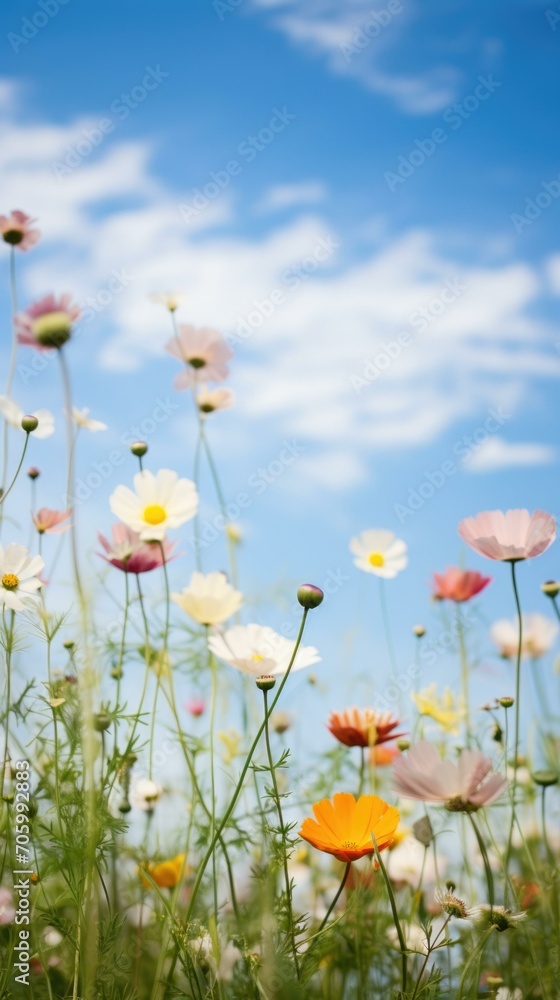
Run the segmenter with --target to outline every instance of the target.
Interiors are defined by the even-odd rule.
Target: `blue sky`
[[[110,425],[107,433],[82,437],[77,478],[86,480],[114,449],[126,454],[123,435],[148,419],[162,400],[170,415],[149,433],[151,467],[169,466],[190,476],[195,434],[187,399],[170,389],[175,363],[163,353],[169,318],[146,298],[149,292],[181,288],[187,296],[179,318],[216,327],[238,340],[230,374],[238,406],[213,418],[210,434],[229,501],[248,489],[252,503],[242,518],[241,583],[262,596],[251,616],[276,625],[293,613],[272,608],[272,593],[289,594],[292,581],[342,578],[342,586],[313,621],[310,639],[324,651],[325,707],[338,697],[356,700],[347,678],[362,675],[374,641],[381,684],[388,668],[382,640],[375,582],[354,570],[347,546],[349,537],[369,526],[391,527],[410,545],[410,567],[388,589],[399,656],[407,665],[412,654],[411,625],[434,622],[428,587],[431,572],[464,558],[456,532],[458,519],[484,508],[537,505],[560,514],[554,488],[557,478],[556,403],[560,373],[560,338],[558,334],[560,170],[557,148],[557,66],[560,35],[554,3],[372,2],[332,0],[243,0],[239,3],[118,2],[16,3],[2,13],[2,210],[19,207],[39,217],[44,239],[36,250],[18,260],[22,304],[50,290],[72,292],[78,301],[95,300],[70,350],[76,402]],[[135,471],[128,459],[108,473],[79,509],[85,552],[94,552],[96,529],[110,526],[107,497]],[[46,406],[61,415],[57,365],[33,374],[22,350],[13,396],[27,409]],[[42,467],[41,501],[55,507],[62,501],[62,421],[53,440],[33,443],[33,461]],[[558,573],[556,550],[522,569],[526,610],[547,610],[537,583]],[[488,619],[513,612],[506,576],[498,568],[483,611]],[[492,658],[482,627],[481,651],[491,673],[479,672],[480,693],[507,682],[507,671]],[[440,484],[415,512],[403,512],[412,497],[433,476]],[[226,557],[221,540],[208,548],[206,569],[221,568]],[[183,584],[191,569],[189,555],[174,567],[175,583]],[[212,519],[217,510],[208,481],[202,517]],[[0,305],[8,328],[7,256]],[[254,485],[263,467],[272,481],[262,492]],[[120,290],[106,298],[115,271]],[[433,676],[447,676],[444,655]],[[468,564],[487,570],[473,554]]]

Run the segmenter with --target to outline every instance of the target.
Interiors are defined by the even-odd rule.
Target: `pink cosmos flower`
[[[461,521],[458,528],[459,534],[476,552],[490,559],[511,562],[535,557],[547,550],[557,536],[554,516],[538,509],[532,515],[525,509],[516,509],[503,512],[498,510],[480,513],[474,517],[469,517]]]
[[[393,766],[394,789],[402,796],[422,801],[444,804],[450,811],[473,811],[494,801],[504,793],[509,781],[500,775],[492,772],[492,761],[477,750],[463,749],[457,763],[442,760],[436,748],[425,739],[410,747],[407,753],[399,755]]]
[[[202,716],[205,710],[205,703],[203,699],[199,698],[193,698],[188,700],[185,704],[186,709],[192,716],[196,718]]]
[[[486,577],[476,571],[463,571],[454,567],[450,567],[443,573],[434,573],[433,594],[434,598],[438,600],[448,599],[457,603],[465,602],[482,591],[491,581],[492,577]]]
[[[141,541],[139,535],[126,525],[122,523],[112,525],[112,542],[106,539],[102,534],[98,533],[99,540],[106,553],[99,553],[101,557],[117,568],[124,572],[136,574],[147,572],[160,567],[174,558],[175,543],[163,542],[163,559],[162,548],[159,543]]]
[[[16,912],[12,892],[6,887],[0,887],[0,926],[4,926],[10,924],[15,920]]]
[[[190,388],[197,382],[197,373],[200,373],[200,382],[215,382],[226,378],[229,372],[227,362],[233,357],[233,351],[219,332],[209,328],[197,328],[191,325],[180,325],[177,337],[171,339],[166,345],[167,351],[189,367],[174,379],[175,389],[182,390]]]
[[[235,397],[233,390],[226,388],[217,388],[212,390],[205,386],[201,386],[196,398],[197,405],[202,415],[205,416],[217,410],[229,408],[234,405]]]
[[[62,523],[71,516],[71,510],[59,511],[43,507],[36,514],[32,515],[33,522],[37,530],[41,534],[59,534],[69,529],[70,525]]]
[[[8,215],[0,215],[0,233],[4,241],[13,247],[15,247],[24,252],[37,243],[40,238],[40,230],[33,228],[32,224],[36,221],[25,213],[19,210],[14,210]]]
[[[53,294],[49,294],[34,303],[16,317],[16,325],[19,343],[32,346],[41,351],[45,351],[62,347],[71,336],[73,323],[80,317],[80,307],[72,303],[70,294],[64,294],[57,298]]]

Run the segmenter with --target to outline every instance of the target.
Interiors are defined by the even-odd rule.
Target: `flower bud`
[[[495,723],[493,727],[492,736],[493,740],[498,743],[502,743],[503,739],[503,731],[501,727],[498,723]]]
[[[303,584],[298,588],[297,597],[299,604],[304,608],[308,610],[318,607],[322,602],[324,598],[324,594],[321,589],[311,584]]]
[[[101,711],[94,715],[94,727],[97,732],[102,732],[106,731],[109,727],[111,723],[111,719],[109,715],[106,711]]]
[[[423,637],[425,635],[426,631],[425,627],[421,625],[415,625],[413,628],[413,634],[419,638]]]
[[[23,416],[21,423],[22,428],[28,435],[37,429],[39,422],[37,417],[31,414]]]
[[[32,481],[36,480],[39,476],[40,474],[40,470],[35,467],[30,467],[27,471],[27,475]]]
[[[274,688],[276,681],[275,677],[268,675],[264,675],[256,678],[256,684],[259,689],[263,691],[268,691]]]
[[[552,599],[556,598],[556,597],[560,592],[560,582],[552,581],[547,581],[541,585],[541,589],[544,594]]]
[[[535,783],[544,788],[558,784],[558,774],[552,770],[540,770],[533,773],[532,776]]]
[[[285,732],[290,728],[291,722],[291,718],[288,713],[281,711],[277,711],[272,716],[270,720],[272,728],[277,734],[281,734]]]
[[[76,643],[72,640],[65,640],[63,644],[64,648],[70,651],[74,648],[75,644]]]
[[[514,698],[510,696],[505,696],[499,699],[499,703],[503,708],[508,709],[514,705]]]
[[[410,741],[406,739],[401,739],[397,741],[397,748],[402,752],[403,752],[407,751],[410,747]]]
[[[240,526],[229,521],[225,529],[225,533],[229,540],[238,545],[242,540],[243,535]]]
[[[118,665],[111,668],[110,673],[111,678],[116,680],[120,680],[123,675],[123,671]]]
[[[139,458],[143,457],[148,451],[148,446],[146,442],[142,441],[134,441],[130,446],[130,450],[132,454]]]

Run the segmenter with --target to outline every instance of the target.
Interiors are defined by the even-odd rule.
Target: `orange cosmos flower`
[[[394,762],[395,758],[400,755],[400,750],[395,746],[385,745],[376,745],[371,748],[369,757],[370,763],[376,767],[389,766]]]
[[[143,866],[139,867],[138,872],[143,884],[147,888],[152,888],[151,883],[142,875],[143,869],[148,873],[152,881],[160,888],[175,888],[179,882],[184,867],[185,859],[185,854],[179,854],[172,859],[156,864],[150,862]]]
[[[392,732],[400,725],[400,720],[393,717],[390,712],[379,712],[372,709],[359,709],[355,707],[338,712],[331,712],[327,726],[332,735],[340,742],[348,746],[372,747],[400,737],[405,734]]]
[[[305,818],[298,835],[320,850],[333,855],[339,860],[348,863],[374,853],[375,849],[372,837],[373,832],[379,851],[391,846],[400,818],[398,810],[390,806],[378,796],[362,795],[357,801],[351,793],[336,793],[331,801],[325,798],[313,806],[315,819]]]

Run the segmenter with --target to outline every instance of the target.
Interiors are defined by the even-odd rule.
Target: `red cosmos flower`
[[[161,546],[158,542],[141,542],[139,535],[126,525],[122,523],[112,525],[112,543],[101,534],[97,534],[106,554],[98,553],[109,563],[124,572],[136,574],[147,572],[160,567],[174,558],[175,543],[164,541]]]
[[[348,746],[372,747],[403,736],[405,734],[393,732],[402,722],[393,716],[391,712],[380,713],[372,709],[359,709],[355,707],[339,712],[331,712],[327,726],[332,735],[340,742]]]
[[[459,603],[469,600],[480,592],[491,582],[492,578],[483,576],[480,572],[467,570],[463,571],[455,567],[450,567],[443,573],[434,573],[433,595],[436,600],[449,600]]]

